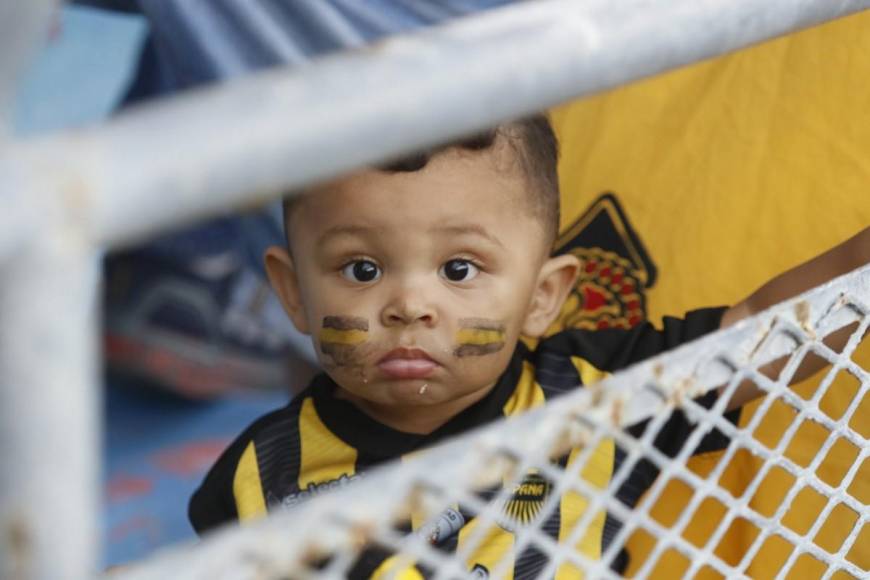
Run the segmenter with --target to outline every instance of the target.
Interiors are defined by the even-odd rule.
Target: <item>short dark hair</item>
[[[527,180],[531,203],[537,218],[541,220],[549,243],[554,242],[558,232],[560,199],[557,169],[559,151],[557,139],[547,116],[542,113],[502,124],[490,130],[423,151],[414,153],[376,167],[380,171],[393,173],[418,171],[424,168],[432,158],[448,150],[482,151],[490,148],[501,138],[513,147],[523,173]],[[283,203],[284,222],[286,231],[291,209],[297,196],[286,196]]]

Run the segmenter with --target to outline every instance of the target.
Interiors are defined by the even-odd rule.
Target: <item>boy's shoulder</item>
[[[257,418],[239,435],[235,439],[219,458],[217,464],[225,461],[235,464],[248,446],[254,443],[266,442],[276,438],[281,439],[283,434],[296,428],[302,407],[306,400],[311,400],[311,392],[309,387],[284,406],[269,412]]]
[[[372,420],[362,416],[362,412],[353,410],[349,402],[335,397],[335,384],[324,373],[314,378],[311,385],[285,406],[260,417],[239,435],[220,456],[189,501],[188,516],[198,534],[226,522],[258,516],[277,506],[289,507],[316,495],[348,484],[369,467],[392,457],[377,452],[384,442]]]
[[[306,389],[286,405],[259,417],[239,435],[231,443],[222,453],[207,474],[202,483],[192,496],[188,508],[188,516],[195,530],[200,534],[223,523],[243,518],[235,494],[244,478],[243,468],[264,474],[272,469],[261,470],[263,461],[293,464],[292,457],[288,458],[286,451],[294,447],[294,433],[298,441],[298,425],[300,412],[305,401],[310,399],[310,389]],[[286,449],[282,454],[281,447]]]

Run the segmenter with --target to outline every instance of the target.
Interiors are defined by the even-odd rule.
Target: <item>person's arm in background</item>
[[[837,246],[804,263],[773,278],[744,300],[726,311],[721,322],[721,328],[728,327],[743,319],[758,313],[778,303],[798,295],[832,279],[870,263],[870,227]],[[750,381],[746,381],[738,387],[728,404],[730,411],[766,394]],[[805,380],[827,365],[817,357],[807,357],[798,368],[791,380],[792,385]],[[841,351],[858,324],[854,323],[832,333],[824,339],[824,343],[833,350]],[[761,369],[766,376],[774,379],[779,376],[788,359],[784,357],[770,363]]]

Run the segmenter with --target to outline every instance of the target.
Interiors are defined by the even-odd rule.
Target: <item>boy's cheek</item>
[[[453,357],[451,374],[454,379],[449,386],[452,389],[464,391],[472,391],[482,387],[494,384],[505,371],[509,364],[514,350],[506,346],[497,351],[481,355]]]

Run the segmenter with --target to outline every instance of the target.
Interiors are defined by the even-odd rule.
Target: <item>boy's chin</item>
[[[343,386],[343,390],[349,394],[351,399],[363,400],[368,403],[383,406],[409,407],[448,404],[471,396],[480,390],[473,387],[466,389],[457,389],[455,385],[448,387],[436,381],[428,381],[424,379],[398,380],[369,382],[364,384],[349,385],[350,389]]]
[[[409,381],[369,382],[365,384],[350,384],[339,389],[338,396],[348,400],[361,411],[383,424],[397,430],[410,433],[429,434],[481,399],[491,390],[492,385],[480,388],[471,386],[466,389],[458,388],[456,383],[447,384],[419,381]]]
[[[345,390],[350,392],[353,396],[375,404],[386,406],[392,405],[399,406],[411,406],[436,404],[449,398],[449,393],[445,393],[443,387],[435,383],[421,379],[407,380],[373,381],[359,385],[353,385]]]

